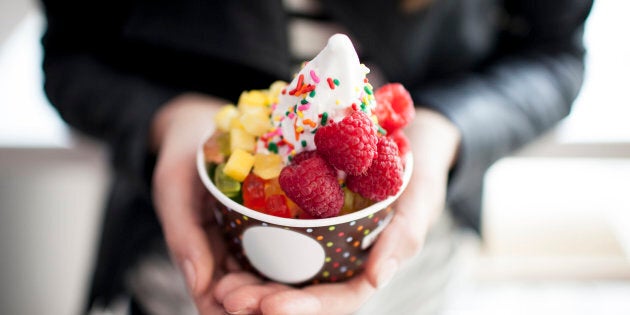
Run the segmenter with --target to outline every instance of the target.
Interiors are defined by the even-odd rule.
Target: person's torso
[[[128,15],[122,18],[118,34],[122,47],[121,51],[128,64],[149,71],[151,75],[165,78],[181,77],[181,83],[200,90],[205,86],[216,85],[221,81],[210,78],[240,77],[238,82],[257,86],[240,85],[239,89],[262,88],[270,84],[272,79],[289,79],[299,58],[310,58],[296,53],[301,42],[311,43],[311,39],[296,37],[290,5],[291,0],[255,1],[251,0],[209,1],[193,0],[167,1],[137,0],[129,7]],[[359,50],[362,61],[378,66],[385,80],[400,82],[412,86],[469,71],[487,59],[496,44],[499,7],[496,0],[462,0],[346,1],[322,0],[318,5],[324,32],[342,30],[352,38]],[[261,82],[244,80],[250,69],[253,77],[262,72]],[[322,45],[322,37],[314,36],[312,46]],[[235,64],[244,66],[236,69],[244,73],[229,73]],[[336,25],[327,30],[325,24]],[[200,78],[207,78],[202,82],[198,82]]]

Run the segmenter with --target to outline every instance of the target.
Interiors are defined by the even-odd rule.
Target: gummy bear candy
[[[225,163],[220,163],[216,168],[214,174],[214,183],[218,189],[228,197],[233,198],[238,196],[240,192],[241,188],[241,184],[237,181],[226,175],[223,171],[224,167],[225,167]]]
[[[261,178],[253,173],[250,173],[245,179],[242,185],[242,189],[244,205],[249,208],[254,210],[263,211],[265,208],[265,181]]]

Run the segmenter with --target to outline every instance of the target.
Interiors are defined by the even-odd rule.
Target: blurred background
[[[623,16],[630,11],[630,1],[598,0],[587,23],[585,40],[588,49],[586,82],[571,115],[545,136],[513,155],[497,162],[488,172],[484,198],[483,241],[471,236],[465,238],[459,281],[453,285],[452,300],[448,302],[446,314],[630,314],[630,102],[627,95],[630,67],[630,42],[621,35],[630,28],[630,20]],[[0,0],[0,314],[78,314],[84,297],[98,233],[102,203],[108,184],[107,153],[100,144],[72,132],[49,105],[42,92],[41,51],[39,40],[45,22],[35,2],[26,0]]]

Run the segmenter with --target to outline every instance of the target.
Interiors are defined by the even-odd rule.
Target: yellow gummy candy
[[[266,180],[278,177],[284,165],[283,161],[281,156],[276,154],[256,154],[254,157],[253,173]]]

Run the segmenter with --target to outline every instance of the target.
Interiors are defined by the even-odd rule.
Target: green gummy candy
[[[224,174],[223,170],[225,166],[225,162],[217,166],[214,175],[214,183],[218,189],[228,197],[232,198],[238,196],[240,193],[241,187],[241,183],[235,180]]]

